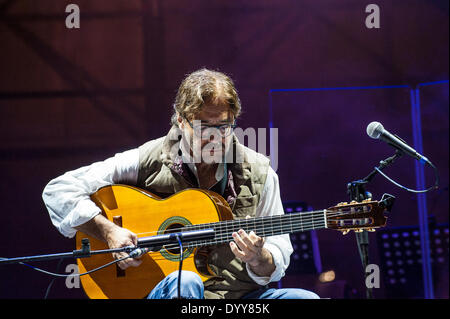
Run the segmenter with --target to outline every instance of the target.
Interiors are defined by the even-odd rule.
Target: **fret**
[[[293,232],[292,221],[292,214],[289,214],[290,228],[291,234]]]
[[[225,231],[227,234],[231,234],[231,230],[230,232],[228,225],[229,227],[228,223],[224,222],[223,224],[225,225]]]
[[[271,218],[269,218],[270,222],[270,224],[271,228],[270,226],[271,235],[273,235],[273,222],[272,224],[273,219]]]
[[[258,236],[262,237],[265,236],[265,232],[262,219],[254,219],[257,220],[256,223],[257,227],[256,225],[256,230],[260,230],[258,231],[257,232]]]
[[[265,230],[264,226],[263,219],[260,219],[262,230],[262,236],[265,236]]]
[[[284,234],[283,226],[284,224],[282,220],[282,215],[278,215],[281,217],[279,217],[279,221],[281,225],[280,229],[282,234],[283,232]]]
[[[275,223],[275,228],[272,229],[272,233],[274,232],[278,233],[278,232],[282,233],[283,222],[282,224],[281,219],[282,218],[278,217],[282,215],[276,215],[276,218],[275,216],[273,220]]]
[[[245,221],[245,226],[244,230],[249,234],[251,230],[250,226],[250,222],[253,220],[251,218],[247,218],[243,221]]]

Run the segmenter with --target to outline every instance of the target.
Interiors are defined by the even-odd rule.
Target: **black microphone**
[[[384,129],[383,125],[380,123],[375,121],[370,123],[367,127],[367,134],[372,138],[376,139],[380,139],[402,152],[418,160],[423,163],[427,163],[432,166],[431,162],[424,156],[420,154],[414,149],[407,144],[400,138]]]
[[[199,240],[204,240],[214,238],[215,234],[215,230],[212,228],[210,229],[194,230],[175,233],[171,233],[139,238],[138,239],[137,247],[142,248],[142,247],[146,248],[151,247],[150,249],[158,248],[164,245],[178,242],[178,236],[184,243]]]

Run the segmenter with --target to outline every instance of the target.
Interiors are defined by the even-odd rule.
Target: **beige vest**
[[[184,189],[196,187],[196,181],[186,164],[183,164],[179,148],[180,131],[174,125],[166,136],[146,143],[139,147],[139,165],[138,186],[164,198]],[[270,161],[264,156],[240,144],[235,136],[233,136],[233,162],[228,162],[228,183],[223,196],[231,206],[234,219],[244,218],[248,215],[254,217],[265,182]],[[208,263],[211,268],[222,280],[212,279],[205,282],[205,298],[227,298],[236,299],[251,291],[261,287],[249,277],[244,263],[237,259],[231,251],[228,244],[211,247]]]

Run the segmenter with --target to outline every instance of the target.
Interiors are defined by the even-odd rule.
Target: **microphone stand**
[[[347,184],[347,192],[350,197],[350,200],[353,201],[361,202],[372,197],[372,194],[365,189],[365,186],[375,177],[378,172],[375,168],[371,173],[361,180],[353,181]],[[366,280],[366,269],[369,264],[369,238],[367,229],[360,232],[355,232],[358,249],[363,267],[364,277]],[[378,168],[378,170],[382,170],[394,162],[398,158],[402,156],[404,153],[397,149],[394,155],[384,160],[380,161]],[[373,299],[373,293],[372,288],[368,287],[365,280],[366,290],[366,299]]]
[[[11,264],[15,263],[39,261],[66,258],[86,258],[94,255],[118,252],[125,252],[129,253],[140,248],[145,248],[149,250],[155,250],[167,244],[179,243],[179,239],[184,242],[189,242],[214,238],[215,234],[214,229],[207,229],[203,230],[198,230],[174,233],[139,238],[136,246],[132,245],[118,248],[91,251],[89,238],[82,238],[82,245],[81,249],[70,252],[51,254],[20,257],[0,259],[0,264]]]

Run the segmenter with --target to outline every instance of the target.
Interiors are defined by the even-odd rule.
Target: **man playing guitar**
[[[188,75],[180,85],[175,101],[170,131],[166,136],[150,141],[137,148],[120,153],[108,159],[66,173],[50,181],[43,191],[43,198],[53,223],[64,236],[73,238],[78,230],[107,244],[110,249],[137,244],[138,235],[125,227],[121,227],[105,216],[89,196],[107,185],[124,184],[148,191],[162,198],[166,198],[185,189],[197,188],[212,191],[222,196],[231,208],[233,219],[284,215],[277,174],[271,167],[267,158],[240,144],[233,132],[236,120],[241,112],[240,101],[232,80],[223,73],[202,69]],[[290,299],[319,298],[315,293],[301,289],[270,289],[267,285],[283,277],[293,250],[288,235],[284,234],[263,238],[253,231],[240,230],[232,232],[230,242],[211,249],[208,254],[208,265],[218,276],[204,281],[193,271],[182,271],[181,294],[183,298],[286,298]],[[147,298],[176,298],[177,271],[168,275],[151,290]],[[141,258],[129,258],[117,263],[122,270],[141,266]],[[115,259],[126,257],[126,252],[112,254]]]

